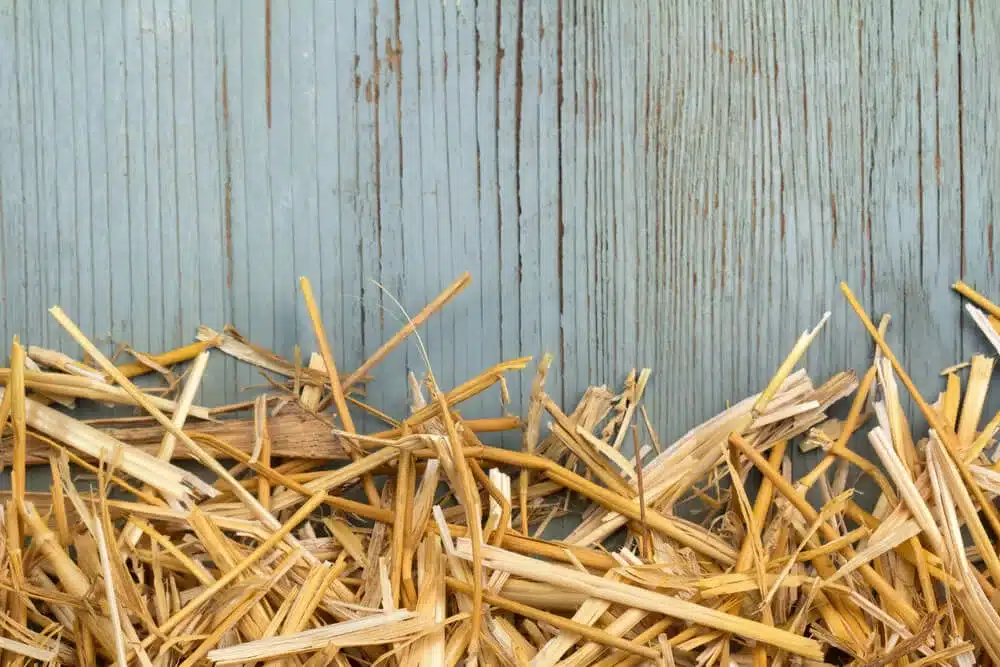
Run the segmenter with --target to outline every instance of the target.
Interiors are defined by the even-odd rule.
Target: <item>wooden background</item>
[[[1000,298],[994,260],[1000,177],[997,114],[1000,71],[1000,6],[990,2],[567,0],[255,0],[0,0],[0,337],[74,350],[45,309],[59,303],[95,338],[156,352],[191,340],[198,324],[234,324],[254,341],[290,356],[294,343],[314,349],[296,278],[308,274],[319,294],[339,365],[350,370],[401,325],[377,281],[414,312],[465,269],[476,282],[423,332],[441,382],[448,387],[505,357],[556,353],[550,387],[556,398],[569,403],[589,382],[620,382],[634,365],[655,369],[646,404],[666,439],[762,386],[798,334],[830,309],[833,319],[806,359],[814,377],[865,364],[872,348],[836,288],[847,280],[874,314],[892,312],[891,340],[927,394],[939,390],[937,372],[983,346],[948,285],[958,277]],[[401,415],[405,370],[422,366],[412,343],[381,365],[373,402]],[[251,370],[219,359],[205,383],[204,403],[238,400],[237,387],[261,381]],[[530,374],[510,380],[516,397],[530,385]]]

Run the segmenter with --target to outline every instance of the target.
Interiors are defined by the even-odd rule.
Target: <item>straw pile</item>
[[[118,365],[99,351],[59,307],[50,313],[83,349],[83,360],[14,342],[8,368],[1,370],[3,449],[13,482],[0,513],[0,648],[3,664],[230,665],[560,665],[955,665],[1000,664],[1000,559],[993,543],[1000,534],[1000,469],[991,456],[1000,418],[982,419],[993,360],[980,356],[946,371],[946,389],[933,402],[923,399],[884,339],[887,318],[876,328],[845,285],[844,294],[877,344],[870,368],[814,381],[797,365],[827,319],[801,337],[767,386],[664,447],[641,404],[651,372],[631,373],[620,391],[591,386],[576,406],[558,406],[544,390],[551,357],[538,362],[527,415],[465,419],[461,403],[498,384],[531,360],[508,360],[452,389],[439,388],[430,369],[421,383],[411,376],[408,416],[397,422],[365,402],[364,385],[381,360],[470,282],[465,274],[355,371],[341,376],[307,279],[301,285],[319,351],[305,364],[256,347],[233,330],[202,329],[192,345]],[[208,408],[194,404],[209,354],[226,354],[258,367],[272,389],[246,404]],[[969,311],[990,342],[1000,350],[1000,309],[960,282]],[[81,400],[136,406],[140,416],[83,422],[65,410]],[[791,477],[791,447],[821,450],[820,463],[799,479]],[[53,480],[49,493],[26,492],[26,465],[47,463]],[[582,506],[573,531],[563,540],[543,539],[553,519]],[[518,432],[524,447],[516,451],[483,445],[483,432]],[[930,427],[914,433],[900,404],[906,391]],[[352,415],[365,411],[387,423],[380,433],[359,434]],[[874,505],[852,495],[858,475],[880,490]],[[869,439],[877,461],[851,450],[854,434]],[[139,389],[132,378],[159,373],[166,387]],[[200,476],[177,464],[184,458],[200,463]],[[842,420],[828,415],[842,401]]]

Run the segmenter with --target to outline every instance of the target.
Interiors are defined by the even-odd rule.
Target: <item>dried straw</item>
[[[1000,664],[1000,512],[1000,463],[993,457],[1000,416],[986,413],[994,361],[980,354],[945,370],[933,404],[923,398],[889,344],[889,317],[876,326],[846,285],[843,293],[878,347],[863,375],[843,371],[815,384],[802,365],[830,315],[800,336],[761,392],[742,399],[671,443],[661,442],[643,402],[657,389],[650,368],[632,371],[621,387],[591,386],[576,405],[562,406],[545,389],[554,358],[545,354],[536,370],[524,419],[505,412],[467,417],[465,403],[497,385],[506,401],[506,375],[526,368],[527,357],[501,362],[447,390],[429,367],[424,387],[411,375],[412,406],[375,406],[366,402],[362,386],[387,356],[470,283],[466,273],[445,289],[346,378],[341,376],[308,279],[300,282],[318,351],[297,350],[292,361],[254,344],[232,328],[199,330],[198,342],[154,355],[132,352],[135,361],[115,366],[58,307],[51,313],[85,352],[86,359],[13,341],[9,367],[0,371],[0,430],[13,478],[0,519],[0,650],[5,664],[195,665],[199,664],[326,665],[522,665],[574,667],[625,665],[827,665],[848,654],[856,665]],[[194,404],[211,348],[266,372],[267,394],[239,403],[208,408]],[[967,285],[957,283],[973,322],[1000,351],[1000,308]],[[82,422],[61,409],[88,401],[134,405],[139,415]],[[483,444],[479,433],[521,430],[519,452]],[[51,467],[52,487],[45,493],[27,490],[28,469],[37,462]],[[543,537],[554,517],[566,517],[573,527],[563,541]],[[789,456],[807,450],[818,462],[795,478]],[[168,386],[141,390],[129,379],[152,370]],[[359,409],[388,425],[380,432],[362,432]],[[922,429],[904,408],[908,392],[931,428]],[[875,496],[850,488],[856,473],[875,483]],[[851,403],[843,420],[828,416],[835,402]],[[196,475],[177,464],[191,457],[203,466]],[[852,444],[869,440],[873,458]]]

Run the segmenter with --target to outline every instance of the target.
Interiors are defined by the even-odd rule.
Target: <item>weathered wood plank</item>
[[[119,341],[152,351],[190,341],[196,325],[233,323],[255,341],[287,354],[315,349],[295,280],[309,274],[317,290],[339,365],[354,368],[402,323],[377,281],[415,312],[464,269],[473,270],[475,284],[422,332],[441,383],[451,385],[506,356],[554,351],[558,360],[548,389],[570,402],[588,382],[619,383],[632,366],[655,368],[648,404],[665,439],[763,385],[798,333],[831,309],[834,323],[807,358],[816,377],[846,366],[862,367],[872,349],[837,292],[837,281],[848,280],[874,313],[892,312],[891,339],[929,396],[939,389],[938,369],[984,348],[947,285],[958,277],[996,295],[994,214],[1000,185],[1000,151],[995,124],[1000,9],[988,3],[661,2],[447,0],[443,3],[140,0],[88,3],[0,1],[0,341],[20,332],[29,344],[68,346],[44,310],[57,301],[109,350]],[[413,341],[385,361],[372,388],[372,400],[401,415],[406,370],[423,368]],[[203,404],[238,399],[236,387],[260,382],[254,371],[219,359],[205,381]],[[531,383],[528,375],[509,385],[518,402]],[[495,393],[468,410],[495,410]]]

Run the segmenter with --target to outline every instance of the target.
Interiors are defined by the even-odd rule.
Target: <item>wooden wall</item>
[[[191,340],[198,324],[234,324],[254,341],[290,355],[295,342],[314,348],[296,279],[308,274],[319,292],[339,363],[352,369],[401,323],[381,284],[413,312],[466,269],[476,282],[423,332],[441,382],[449,386],[503,358],[552,351],[558,356],[549,387],[557,398],[569,402],[590,382],[619,382],[634,365],[654,368],[647,404],[666,438],[762,386],[798,334],[830,309],[834,317],[807,359],[814,376],[865,363],[871,347],[836,288],[846,279],[873,313],[892,312],[891,340],[928,394],[939,389],[938,370],[983,347],[948,286],[959,277],[1000,298],[994,260],[1000,177],[997,113],[1000,76],[1000,6],[986,1],[870,2],[647,0],[91,0],[0,0],[0,338],[73,349],[45,309],[58,302],[99,340],[156,352]],[[414,344],[382,365],[372,400],[400,415],[406,369],[422,367]],[[261,381],[249,370],[221,360],[206,382],[204,403],[236,400],[236,387]],[[530,385],[530,374],[510,382],[517,396]]]

